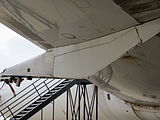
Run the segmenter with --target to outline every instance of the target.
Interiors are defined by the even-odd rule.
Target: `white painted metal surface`
[[[43,54],[26,62],[19,64],[14,66],[9,69],[6,69],[6,73],[7,72],[11,75],[26,76],[52,76],[53,70],[53,59],[54,57],[52,52],[47,52]]]
[[[87,41],[94,39],[116,32],[139,24],[135,19],[130,16],[123,10],[111,0],[93,0],[89,1],[83,0],[56,0],[54,1],[48,0],[0,0],[0,6],[1,4],[0,13],[0,18],[3,23],[22,35],[23,35],[39,46],[45,49],[49,49],[51,48],[69,45]]]
[[[159,64],[160,57],[158,53],[160,44],[160,39],[157,35],[150,40],[139,46],[135,49],[129,52],[124,56],[111,64],[113,72],[112,77],[109,83],[112,87],[116,88],[119,90],[119,94],[123,94],[131,98],[133,100],[129,100],[130,102],[139,104],[152,105],[159,105],[160,101],[160,91],[159,87],[160,83],[159,80],[160,76],[159,71],[160,71]]]
[[[71,46],[67,46],[63,48],[58,48],[53,51],[55,54],[54,67],[54,71],[53,75],[56,76],[68,77],[79,78],[87,77],[92,75],[103,68],[111,63],[120,57],[126,52],[132,48],[140,43],[150,39],[151,38],[156,34],[160,32],[160,19],[154,21],[138,26],[139,27],[129,29],[101,38],[91,41]],[[59,52],[60,50],[60,53],[56,53],[57,51]],[[144,38],[144,34],[146,35]]]
[[[55,55],[54,68],[54,76],[60,76],[65,77],[70,76],[74,78],[81,78],[85,77],[86,78],[91,75],[92,75],[106,66],[118,58],[128,50],[134,46],[139,42],[140,42],[135,29],[130,29],[121,32],[115,34],[111,35],[88,42],[89,43],[84,43],[80,44],[74,45],[75,50],[74,48],[71,52],[66,52],[68,51],[67,48],[69,47],[66,47],[65,52],[66,53]],[[85,47],[81,49],[81,45],[82,46],[85,44]],[[78,49],[79,47],[80,49],[80,50]]]
[[[148,40],[154,36],[158,33],[160,32],[160,19],[156,19],[156,20],[151,21],[144,24],[145,25],[140,25],[136,27],[138,30],[139,35],[140,37],[143,41],[147,41]]]
[[[117,59],[123,55],[128,51],[143,42],[147,41],[160,31],[160,19],[158,19],[153,21],[131,28],[100,38],[94,40],[81,43],[69,46],[57,48],[55,48],[45,53],[50,55],[46,55],[44,54],[41,59],[38,60],[37,58],[31,60],[31,62],[18,65],[7,69],[4,74],[8,75],[12,74],[16,74],[18,73],[23,75],[40,76],[52,76],[56,77],[73,78],[87,78],[92,75],[99,71]],[[49,59],[46,57],[48,56],[50,60],[46,60],[50,62],[50,63],[45,62],[44,64],[43,59]],[[31,68],[31,72],[26,72],[27,67]],[[37,65],[38,63],[38,69],[37,67],[36,69]],[[144,38],[144,34],[146,35]],[[156,30],[155,28],[156,25]]]

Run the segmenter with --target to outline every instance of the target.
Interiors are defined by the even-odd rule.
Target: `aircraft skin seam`
[[[129,30],[125,33],[116,38],[111,41],[110,41],[103,43],[95,45],[88,47],[83,48],[72,51],[61,54],[57,55],[54,56],[56,57],[63,56],[63,55],[75,52],[80,51],[86,49],[93,48],[99,46],[105,45],[113,42],[114,41],[118,40],[119,38],[125,35],[131,31],[135,29],[136,28],[133,28]]]

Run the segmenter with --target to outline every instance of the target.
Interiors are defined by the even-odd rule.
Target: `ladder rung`
[[[51,91],[51,93],[53,96],[56,92],[57,91]]]
[[[40,99],[35,102],[41,103],[45,101],[45,99],[41,100],[42,99]]]
[[[40,104],[33,103],[29,106],[38,106]]]
[[[42,96],[42,98],[46,99],[50,97],[51,96]]]
[[[67,84],[65,83],[61,84],[57,85],[59,86],[65,86]]]
[[[32,110],[32,109],[36,107],[28,106],[26,109],[25,107],[26,111]]]
[[[24,110],[20,112],[23,113],[27,114],[31,109],[29,110]]]
[[[51,96],[53,94],[49,93],[46,93],[45,96]]]
[[[21,117],[25,115],[23,112],[23,114],[21,113],[18,114],[14,117]]]
[[[61,89],[53,89],[50,91],[54,92],[52,91],[56,92],[60,90]]]
[[[29,112],[24,110],[19,113],[25,114]]]
[[[54,88],[60,89],[64,87],[58,86]]]
[[[17,115],[15,116],[13,117],[15,118],[21,118],[22,116]]]

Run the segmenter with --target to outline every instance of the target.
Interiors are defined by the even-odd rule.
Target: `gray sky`
[[[45,51],[35,45],[18,34],[13,31],[2,24],[0,24],[0,72],[4,69],[10,66],[12,66],[16,64],[29,59],[43,53]]]

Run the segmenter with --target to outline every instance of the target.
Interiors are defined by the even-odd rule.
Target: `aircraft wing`
[[[136,0],[132,1],[128,0],[127,1],[119,0],[62,0],[52,0],[54,1],[48,0],[0,0],[1,7],[0,8],[0,21],[15,31],[27,38],[32,42],[44,49],[48,49],[70,45],[83,42],[104,36],[112,33],[117,32],[154,19],[160,17],[159,2],[158,0],[153,1],[153,0],[142,1]]]
[[[139,3],[139,0],[134,0],[134,2],[128,1],[130,0],[124,2],[120,0],[60,0],[52,0],[54,1],[48,0],[0,0],[1,7],[0,8],[0,21],[4,24],[9,27],[40,47],[47,50],[48,49],[70,45],[87,41],[120,31],[159,17],[158,6],[146,8],[140,7],[144,5],[146,6],[152,4],[148,0],[148,3],[143,1]],[[156,4],[156,0],[153,4]],[[152,11],[152,14],[149,13]],[[136,10],[134,9],[139,8]]]
[[[46,50],[53,49],[43,57],[39,57],[43,65],[44,64],[42,71],[47,64],[46,71],[34,74],[38,76],[43,74],[52,76],[63,77],[81,78],[86,77],[92,75],[103,68],[119,58],[132,48],[150,39],[158,33],[160,32],[159,27],[160,26],[159,21],[159,1],[157,0],[152,1],[152,0],[143,1],[135,0],[133,1],[113,0],[57,0],[59,1],[53,0],[53,1],[47,0],[0,0],[1,7],[0,8],[0,21],[12,29],[40,47]],[[15,68],[8,73],[9,75],[14,73],[22,72],[22,67],[19,69]],[[26,72],[26,65],[24,70],[25,74],[34,75],[32,69],[32,72]],[[36,63],[40,63],[39,59]],[[10,70],[8,68],[5,73]],[[33,67],[36,68],[34,63]],[[70,70],[67,68],[70,67]],[[99,58],[99,60],[95,59]]]

